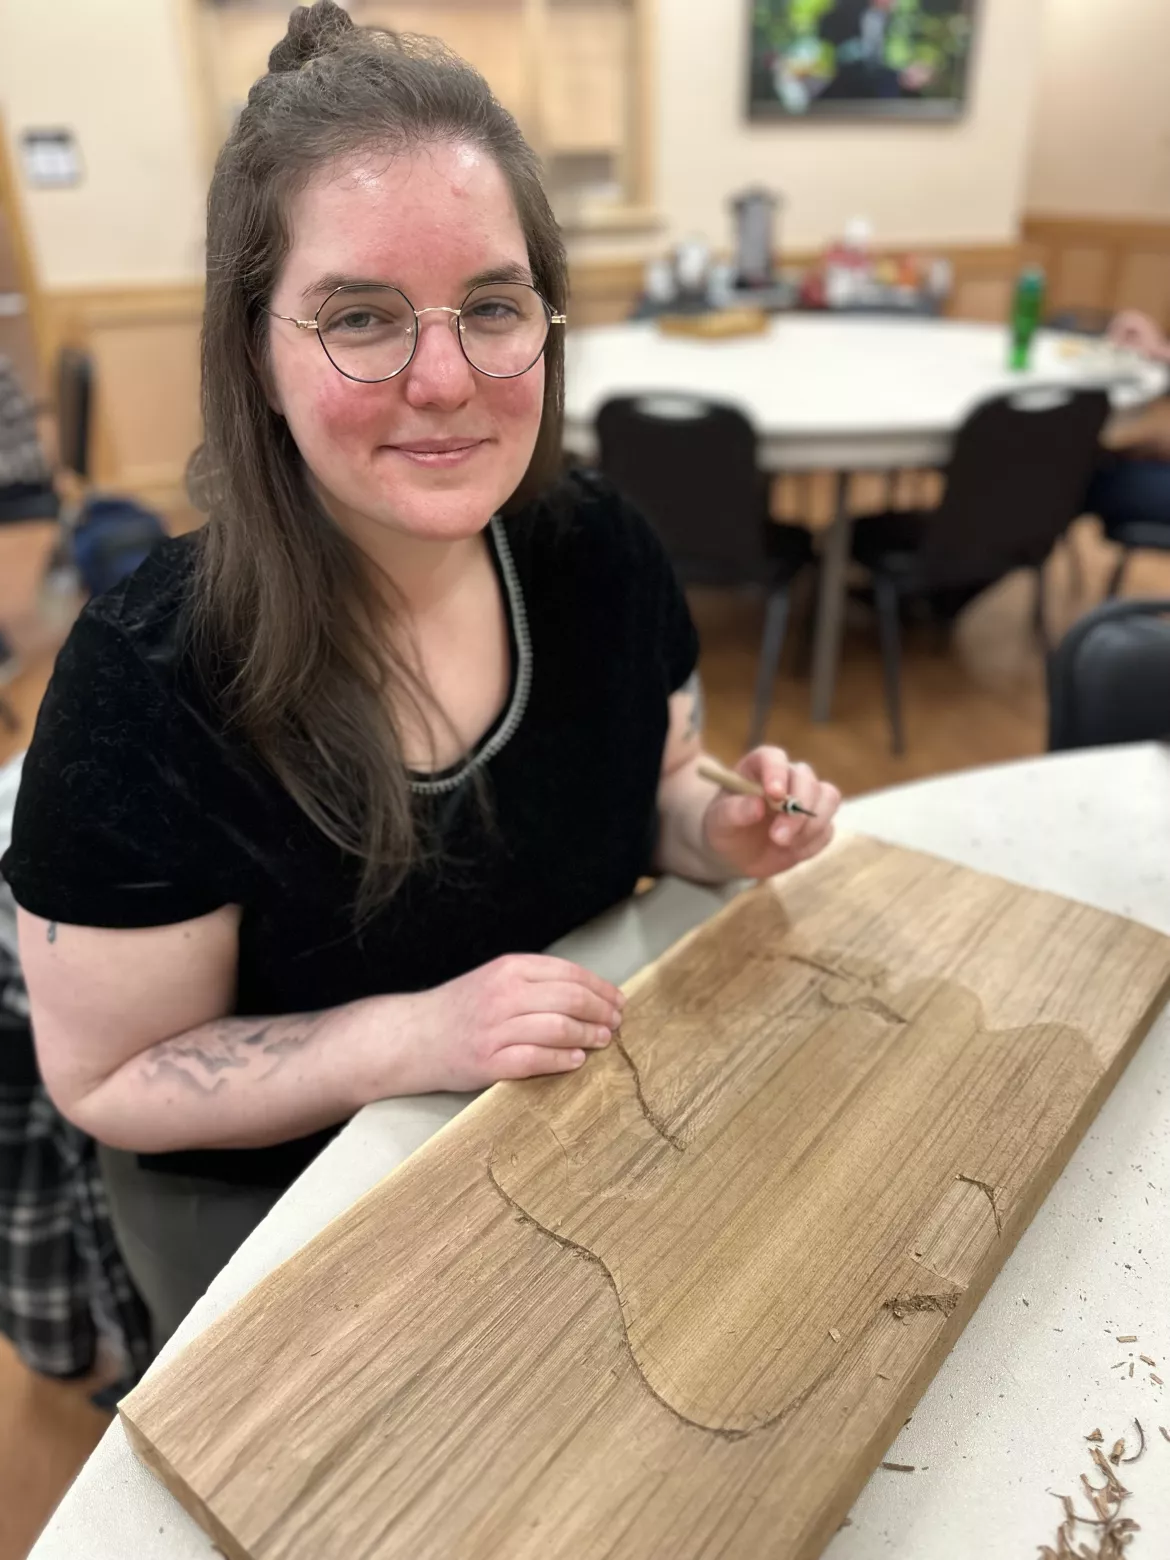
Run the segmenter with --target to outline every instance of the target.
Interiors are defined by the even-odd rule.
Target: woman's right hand
[[[574,963],[544,955],[506,955],[412,999],[409,1054],[399,1058],[405,1077],[393,1092],[472,1091],[502,1080],[571,1071],[581,1066],[590,1050],[604,1047],[619,1027],[626,997],[616,986]]]

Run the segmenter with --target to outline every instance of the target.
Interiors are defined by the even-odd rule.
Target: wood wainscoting
[[[132,493],[165,508],[179,501],[186,463],[200,436],[198,344],[203,290],[197,281],[127,287],[48,291],[42,298],[42,334],[47,363],[65,342],[86,348],[93,355],[97,388],[94,441],[94,480],[98,485]],[[1028,217],[1019,245],[940,247],[936,252],[952,262],[955,284],[948,314],[955,318],[1001,322],[1008,316],[1015,279],[1024,261],[1039,261],[1049,270],[1052,306],[1140,307],[1170,325],[1170,226],[1067,218]],[[574,327],[610,323],[626,318],[640,291],[643,267],[639,259],[584,260],[572,266],[570,316]],[[785,261],[798,264],[812,255],[791,254]]]
[[[195,281],[119,288],[55,290],[44,295],[46,351],[50,364],[61,346],[72,345],[88,351],[94,363],[95,394],[91,475],[94,485],[133,494],[164,509],[180,501],[186,464],[200,437],[199,382],[199,346],[203,288]]]
[[[1154,317],[1165,328],[1170,328],[1170,224],[1084,217],[1032,214],[1023,221],[1023,238],[1029,256],[1044,266],[1048,276],[1050,308],[1080,307],[1112,312],[1125,308],[1136,308]]]

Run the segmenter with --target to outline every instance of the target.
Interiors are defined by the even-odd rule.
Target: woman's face
[[[415,355],[405,371],[381,383],[357,383],[336,370],[312,332],[277,319],[268,320],[273,397],[332,516],[360,543],[381,529],[432,540],[458,540],[479,531],[519,484],[532,455],[542,415],[544,358],[519,378],[493,379],[474,370],[464,356],[448,313],[429,313],[421,318]],[[479,280],[531,279],[526,243],[506,182],[495,160],[469,145],[440,143],[397,156],[357,154],[318,173],[294,200],[290,214],[292,242],[269,303],[275,313],[311,320],[329,292],[343,281],[391,284],[418,310],[439,304],[456,309]]]

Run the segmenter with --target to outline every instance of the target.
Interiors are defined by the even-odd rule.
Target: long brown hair
[[[202,342],[202,398],[205,438],[192,466],[192,496],[210,513],[200,541],[191,615],[194,644],[226,720],[238,728],[320,831],[363,864],[357,910],[365,915],[391,895],[425,851],[391,707],[426,707],[427,694],[387,641],[385,600],[360,553],[315,500],[291,433],[266,396],[266,305],[290,243],[289,200],[323,164],[371,146],[394,153],[439,140],[469,142],[493,156],[508,182],[526,240],[534,283],[556,313],[565,310],[568,277],[560,233],[543,191],[537,158],[480,75],[436,40],[357,26],[332,0],[296,9],[217,160],[208,201],[206,301]],[[512,507],[537,494],[559,463],[563,392],[563,332],[553,330],[546,345],[544,405],[536,449]]]

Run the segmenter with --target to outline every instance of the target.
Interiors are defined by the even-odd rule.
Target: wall
[[[1034,134],[1027,189],[1029,208],[1041,213],[1170,221],[1170,4],[1165,0],[1047,0]]]
[[[182,49],[179,0],[0,0],[0,99],[14,144],[22,127],[64,125],[76,131],[85,167],[85,179],[76,189],[36,191],[20,181],[31,245],[45,289],[181,281],[201,274],[204,185],[200,167],[194,103]]]
[[[1041,0],[983,0],[970,107],[965,119],[954,125],[749,125],[744,116],[748,0],[657,0],[657,204],[671,239],[698,230],[720,245],[730,242],[727,193],[757,181],[783,189],[790,200],[783,231],[785,245],[800,249],[819,246],[859,211],[872,217],[881,243],[1000,245],[1013,240],[1022,206],[1028,128],[1038,51]],[[45,288],[183,281],[201,271],[202,183],[197,97],[183,43],[185,6],[178,0],[0,0],[0,95],[11,130],[59,122],[76,128],[87,174],[76,191],[24,191],[28,223]],[[1097,0],[1050,0],[1054,8],[1110,9]],[[602,248],[642,252],[662,236]],[[1125,0],[1153,11],[1167,0]]]
[[[748,122],[744,114],[748,0],[658,0],[660,49],[659,106],[659,205],[674,237],[698,231],[720,246],[730,241],[727,193],[757,182],[783,190],[789,200],[782,238],[787,248],[820,247],[853,215],[868,214],[882,244],[1004,244],[1014,239],[1022,209],[1028,135],[1039,47],[1042,0],[983,0],[967,116],[954,124],[780,125]]]
[[[97,476],[101,482],[164,498],[178,489],[187,455],[198,436],[198,350],[206,124],[190,49],[193,9],[183,0],[0,0],[0,99],[11,130],[57,122],[75,128],[85,162],[86,180],[76,191],[21,191],[45,296],[49,345],[73,339],[94,353],[98,383]],[[1002,319],[1019,257],[1016,245],[1041,0],[984,0],[969,115],[957,125],[778,126],[749,124],[744,117],[748,0],[657,0],[655,99],[657,204],[665,229],[574,245],[574,322],[624,317],[640,282],[642,257],[669,239],[700,229],[721,247],[731,241],[725,197],[751,181],[782,187],[790,200],[782,237],[788,252],[817,248],[859,210],[874,219],[879,243],[930,246],[952,255],[958,271],[957,312],[974,317]]]

